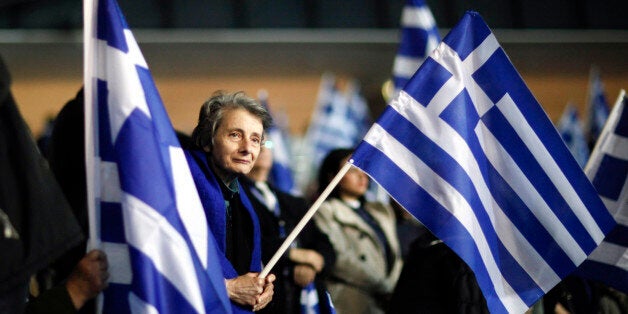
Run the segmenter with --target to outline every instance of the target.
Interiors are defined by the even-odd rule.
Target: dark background
[[[215,0],[118,0],[131,28],[319,28],[397,28],[404,0]],[[439,28],[451,28],[462,16],[466,10],[478,11],[491,28],[535,29],[541,28],[558,29],[628,29],[628,0],[510,0],[433,0],[427,2],[433,13]],[[82,29],[82,0],[5,0],[0,2],[0,28],[7,29],[23,28],[28,29]]]

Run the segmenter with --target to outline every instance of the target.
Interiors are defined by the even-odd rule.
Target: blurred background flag
[[[439,46],[423,64],[370,130],[354,153],[352,162],[385,188],[393,198],[457,253],[472,268],[491,313],[523,313],[548,291],[574,270],[603,239],[615,224],[593,187],[564,144],[554,126],[526,86],[488,26],[476,12],[467,12]]]
[[[590,70],[587,105],[587,121],[585,127],[585,131],[590,149],[594,146],[607,119],[610,111],[608,102],[606,98],[604,87],[601,78],[600,69],[593,65]]]
[[[572,104],[567,104],[559,121],[557,127],[557,129],[563,140],[580,166],[583,168],[588,160],[590,151],[584,133],[582,123],[578,115],[576,108]]]
[[[313,156],[312,164],[315,170],[324,156],[332,149],[339,147],[353,147],[357,142],[355,132],[355,128],[348,119],[349,104],[346,95],[339,91],[336,85],[336,79],[334,75],[330,73],[324,73],[321,78],[321,81],[317,97],[317,101],[305,138],[309,148],[313,150],[312,156]]]
[[[401,28],[401,37],[396,57],[394,61],[393,70],[393,78],[394,92],[391,98],[393,98],[405,85],[422,63],[437,46],[441,39],[432,13],[424,0],[406,0],[401,16],[400,26]]]
[[[290,163],[291,157],[291,152],[287,134],[280,122],[284,120],[278,118],[276,113],[270,109],[268,98],[268,94],[266,90],[260,90],[258,93],[258,98],[261,104],[270,112],[273,117],[275,124],[267,130],[267,137],[266,147],[272,150],[273,158],[273,163],[269,177],[269,181],[277,188],[285,192],[291,193],[300,194],[295,184],[294,178]]]
[[[600,281],[623,292],[628,293],[628,175],[628,99],[623,89],[614,107],[586,166],[585,172],[592,182],[609,211],[614,217],[618,224],[606,237],[600,245],[578,269],[578,274],[589,279]]]
[[[108,255],[111,276],[109,287],[104,291],[103,311],[108,313],[227,313],[231,311],[213,238],[208,230],[201,203],[183,153],[142,54],[115,0],[85,1],[85,82],[86,110],[86,149],[90,219],[91,245],[102,248]]]

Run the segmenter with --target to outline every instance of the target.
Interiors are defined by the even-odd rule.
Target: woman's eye
[[[237,139],[241,138],[241,135],[239,133],[235,133],[236,132],[232,133],[228,133],[230,134],[228,135],[230,138]]]

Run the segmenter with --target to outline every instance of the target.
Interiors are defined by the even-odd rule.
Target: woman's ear
[[[204,146],[203,148],[203,152],[204,150],[207,154],[208,153],[210,152],[210,148],[208,144],[207,146]]]

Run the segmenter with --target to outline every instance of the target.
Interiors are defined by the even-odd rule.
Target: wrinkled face
[[[247,174],[252,168],[259,154],[262,141],[263,127],[261,119],[255,116],[244,109],[233,109],[225,112],[222,120],[215,133],[213,140],[213,146],[210,152],[210,157],[213,162],[217,174],[223,181],[228,182],[237,176]]]
[[[357,199],[365,194],[368,188],[369,180],[368,176],[358,169],[352,166],[340,181],[338,185],[339,187],[339,193],[342,198]],[[341,165],[345,164],[349,158],[349,156],[342,161]]]

